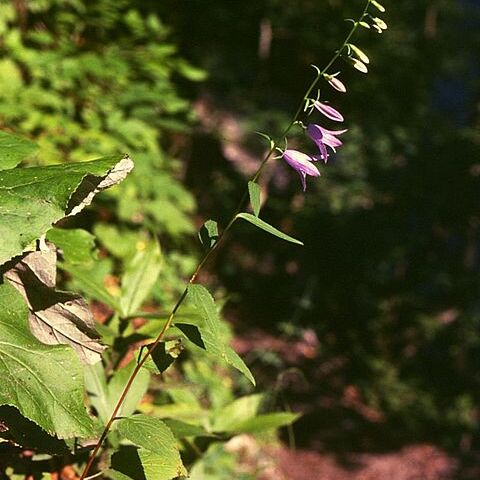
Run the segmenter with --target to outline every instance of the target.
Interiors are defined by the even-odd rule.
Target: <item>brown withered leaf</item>
[[[105,347],[99,341],[99,336],[95,329],[93,316],[84,299],[80,296],[72,293],[55,290],[56,278],[56,252],[54,247],[43,243],[40,250],[26,254],[20,260],[4,273],[4,277],[19,291],[24,298],[29,308],[29,322],[32,333],[42,342],[46,344],[66,344],[72,346],[84,363],[93,364],[100,360],[100,356]]]

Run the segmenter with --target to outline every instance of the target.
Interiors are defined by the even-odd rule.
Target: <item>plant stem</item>
[[[138,362],[124,388],[101,435],[92,452],[79,480],[84,480],[89,472],[98,453],[111,428],[124,401],[132,385],[139,372],[152,353],[164,337],[167,330],[171,327],[176,313],[188,294],[188,288],[196,279],[201,270],[210,257],[222,241],[226,234],[231,228],[236,219],[238,213],[240,213],[248,196],[248,190],[246,190],[228,224],[220,234],[216,242],[203,256],[189,280],[183,292],[177,301],[171,312],[167,321],[156,338],[154,342],[150,345],[145,354]],[[352,27],[340,48],[322,70],[317,72],[317,75],[307,89],[305,94],[296,112],[291,121],[282,134],[279,141],[274,141],[271,147],[263,159],[257,171],[250,181],[254,182],[259,178],[266,164],[271,157],[282,140],[289,132],[298,119],[304,107],[305,103],[320,80],[343,52],[358,26],[360,21],[366,16],[371,0],[367,0],[366,5],[358,21],[354,22]]]

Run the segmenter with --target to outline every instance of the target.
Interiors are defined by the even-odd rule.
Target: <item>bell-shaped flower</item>
[[[301,179],[303,190],[304,192],[306,189],[306,175],[317,177],[321,175],[317,168],[312,162],[312,157],[299,151],[291,149],[284,150],[283,156],[284,160],[295,170],[299,173]]]
[[[344,118],[341,113],[329,105],[323,103],[317,100],[316,100],[313,105],[316,109],[320,111],[323,115],[335,121],[342,122],[344,121]]]
[[[334,131],[326,129],[321,126],[317,124],[309,124],[307,127],[307,133],[314,143],[316,144],[320,151],[321,157],[325,163],[328,161],[328,155],[327,146],[331,148],[335,153],[337,147],[339,147],[344,143],[336,137],[348,131],[347,129]],[[317,159],[314,155],[313,160]]]

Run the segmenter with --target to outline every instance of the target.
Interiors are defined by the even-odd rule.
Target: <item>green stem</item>
[[[119,399],[116,404],[100,438],[96,444],[92,452],[79,480],[84,480],[92,466],[95,459],[114,422],[119,411],[136,377],[148,358],[162,340],[166,332],[172,326],[175,315],[185,299],[188,293],[188,288],[196,279],[199,273],[212,254],[216,250],[235,221],[238,213],[240,213],[245,202],[248,196],[248,190],[246,190],[229,222],[218,238],[215,244],[204,255],[197,266],[194,272],[188,281],[186,287],[173,308],[167,321],[161,330],[154,342],[147,350],[144,356],[140,359],[125,386]],[[279,141],[273,143],[271,147],[263,159],[257,171],[250,181],[254,182],[259,178],[267,162],[272,156],[280,142],[289,132],[299,117],[311,93],[318,83],[321,78],[326,74],[328,70],[340,56],[358,27],[360,21],[366,16],[371,0],[367,0],[366,5],[358,21],[354,22],[353,26],[340,48],[328,63],[317,75],[307,89],[305,94],[296,112],[291,121],[282,134]]]

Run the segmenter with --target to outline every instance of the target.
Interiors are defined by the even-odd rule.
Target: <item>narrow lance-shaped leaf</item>
[[[300,414],[288,412],[276,412],[274,413],[261,414],[253,418],[235,424],[230,426],[228,431],[233,433],[254,433],[276,429],[294,423],[299,418]]]
[[[251,205],[255,215],[257,217],[259,216],[261,205],[261,190],[259,185],[255,182],[249,181],[248,184],[248,188],[250,200]]]
[[[157,242],[153,241],[137,252],[127,264],[125,273],[122,278],[122,295],[120,301],[121,314],[126,317],[131,315],[138,310],[149,294],[158,277],[161,267],[161,255],[159,246]]]
[[[101,420],[107,422],[127,382],[135,367],[135,361],[131,361],[128,365],[116,371],[108,383],[107,382],[104,369],[100,363],[85,368],[85,377],[86,389],[89,395],[91,404],[96,410]],[[142,369],[138,374],[118,413],[119,416],[128,416],[134,413],[147,390],[150,378],[148,371]]]
[[[206,288],[201,285],[191,284],[188,288],[188,298],[192,301],[203,321],[200,325],[186,325],[194,328],[184,329],[185,325],[175,324],[192,342],[224,361],[238,370],[242,373],[255,385],[255,381],[250,371],[243,361],[233,349],[229,345],[225,334],[225,330],[220,320],[213,298]]]
[[[277,237],[292,243],[303,245],[302,242],[284,233],[255,216],[247,213],[240,213],[235,217],[243,219],[261,229]]]
[[[23,415],[36,423],[47,432],[60,438],[87,437],[93,434],[92,422],[84,406],[83,370],[75,353],[69,346],[59,345],[51,346],[43,344],[31,334],[28,324],[28,310],[21,295],[9,283],[2,283],[0,287],[0,374],[3,386],[0,390],[0,405],[11,405],[17,408]]]
[[[70,273],[74,279],[76,287],[87,295],[87,296],[100,301],[111,307],[115,310],[119,309],[117,298],[114,298],[100,281],[92,276],[90,269],[85,267],[82,265],[75,265],[68,263],[60,263],[60,268]]]

